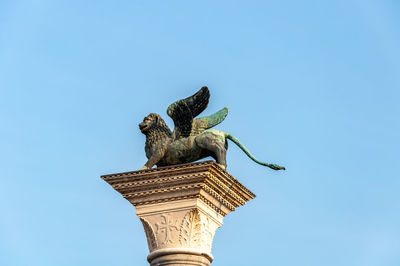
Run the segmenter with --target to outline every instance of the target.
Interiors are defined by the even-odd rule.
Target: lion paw
[[[224,170],[226,170],[226,165],[225,165],[218,163],[217,163],[219,167],[220,167]]]

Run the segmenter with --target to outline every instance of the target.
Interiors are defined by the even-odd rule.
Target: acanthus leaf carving
[[[200,248],[202,244],[202,224],[201,217],[199,212],[196,208],[195,210],[189,211],[185,216],[182,223],[180,231],[180,242],[182,246],[196,248]]]
[[[203,221],[202,226],[202,231],[203,235],[202,240],[202,245],[211,251],[213,239],[216,229],[210,222],[209,218],[208,217]]]
[[[149,248],[150,251],[154,250],[157,246],[157,240],[155,236],[154,231],[152,227],[149,222],[142,218],[140,218],[141,221],[143,225],[145,232]]]

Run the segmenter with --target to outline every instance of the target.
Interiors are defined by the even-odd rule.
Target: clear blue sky
[[[394,0],[280,1],[33,1],[1,0],[0,5],[0,172],[0,265],[5,266],[110,266],[145,266],[148,250],[144,232],[133,207],[99,177],[104,174],[136,170],[145,163],[144,138],[136,125],[150,112],[161,113],[172,128],[172,122],[165,113],[167,106],[175,100],[191,95],[204,85],[209,87],[212,95],[205,116],[229,104],[231,112],[218,129],[235,134],[259,159],[287,166],[287,172],[276,172],[253,163],[232,143],[228,152],[228,171],[257,195],[255,199],[225,218],[225,224],[216,234],[213,250],[215,258],[214,266],[240,265],[309,266],[400,266],[400,122],[400,3]]]

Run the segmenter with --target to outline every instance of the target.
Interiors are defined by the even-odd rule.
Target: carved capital
[[[217,229],[222,226],[224,216],[256,196],[246,188],[238,181],[214,162],[204,162],[181,165],[103,176],[102,178],[134,205],[138,216],[142,222],[147,239],[150,252],[148,259],[152,265],[170,265],[166,261],[182,261],[193,260],[193,264],[186,265],[210,265],[212,258],[211,252],[213,239]]]
[[[143,225],[147,239],[150,252],[160,249],[171,248],[191,248],[201,250],[208,253],[211,253],[212,243],[216,230],[222,225],[221,221],[216,220],[207,213],[205,213],[199,208],[192,208],[194,209],[177,210],[154,214],[140,215],[140,219]]]

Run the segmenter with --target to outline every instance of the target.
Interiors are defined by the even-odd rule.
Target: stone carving
[[[211,250],[212,246],[213,239],[215,232],[217,228],[215,228],[210,222],[210,220],[207,216],[202,224],[203,229],[202,232],[203,237],[202,238],[202,245],[203,247],[207,247],[208,250]]]
[[[195,209],[188,212],[185,216],[182,223],[179,237],[180,243],[182,247],[199,248],[205,249],[210,251],[212,246],[213,237],[217,228],[214,224],[211,223],[209,218],[204,215],[200,213],[198,209]]]
[[[173,133],[168,127],[159,114],[152,113],[145,117],[142,123],[138,124],[141,132],[146,135],[146,142],[145,149],[148,160],[141,169],[151,169],[154,165],[161,166],[166,166],[192,162],[209,156],[213,157],[222,168],[226,170],[226,154],[228,146],[227,138],[237,145],[254,161],[259,164],[275,170],[285,170],[285,167],[260,161],[253,156],[248,150],[236,137],[231,134],[213,129],[210,129],[223,121],[228,113],[228,106],[209,116],[195,119],[207,106],[209,101],[210,93],[207,87],[202,87],[198,92],[190,97],[177,101],[168,107],[167,114],[173,119],[175,127]]]
[[[209,266],[213,260],[211,252],[213,239],[216,231],[223,223],[224,216],[233,211],[255,197],[253,193],[227,172],[222,169],[214,162],[208,161],[189,164],[162,167],[151,170],[119,173],[101,177],[111,185],[136,207],[136,213],[141,220],[147,237],[150,253],[147,258],[151,265],[188,265]]]
[[[160,238],[164,238],[164,239],[161,243],[164,245],[166,245],[174,242],[172,237],[171,236],[171,232],[174,230],[178,231],[179,230],[177,224],[178,221],[173,222],[171,218],[169,213],[165,214],[162,214],[161,217],[164,220],[160,222],[155,224],[157,229],[156,232],[160,240]],[[160,236],[164,235],[164,237]]]
[[[226,171],[222,170],[214,161],[205,161],[196,163],[155,168],[150,170],[121,173],[112,175],[102,176],[108,182],[128,200],[135,206],[143,208],[148,205],[180,201],[185,200],[198,199],[223,217],[256,196],[246,188],[237,180]],[[155,224],[151,223],[155,231]],[[179,225],[181,224],[181,219]]]
[[[140,219],[143,225],[145,232],[148,243],[149,249],[150,251],[154,250],[157,246],[157,241],[153,230],[150,224],[145,219],[141,218]]]
[[[197,209],[194,210],[190,211],[189,211],[185,216],[182,223],[180,231],[180,242],[183,247],[201,248],[202,225],[201,218],[199,213]]]

